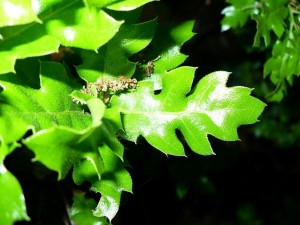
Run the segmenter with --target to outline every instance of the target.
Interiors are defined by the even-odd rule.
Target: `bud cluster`
[[[107,91],[118,92],[123,91],[129,89],[136,89],[137,85],[137,81],[134,77],[133,79],[125,77],[126,76],[122,75],[118,77],[118,79],[105,78],[101,78],[96,81],[97,82],[87,84],[87,86],[84,86],[82,90],[82,92],[88,94],[92,94],[91,92],[92,87],[94,87],[98,93],[101,92],[109,92]]]
[[[81,92],[87,94],[94,96],[101,97],[106,104],[109,100],[112,93],[115,93],[128,90],[128,89],[132,89],[135,90],[138,84],[137,80],[134,78],[128,78],[124,75],[120,75],[117,79],[109,78],[99,78],[96,82],[88,84],[81,89]]]

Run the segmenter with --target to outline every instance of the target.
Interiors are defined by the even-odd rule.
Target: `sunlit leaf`
[[[10,26],[24,24],[32,22],[40,22],[40,21],[34,11],[34,5],[32,0],[25,0],[21,1],[15,0],[1,0],[0,3],[0,27],[6,26]]]
[[[20,61],[17,66],[17,74],[12,74],[2,75],[0,79],[0,84],[4,89],[0,94],[0,133],[8,143],[15,141],[22,137],[28,129],[36,131],[59,125],[79,130],[86,128],[91,123],[91,119],[90,115],[82,112],[82,108],[71,100],[70,93],[75,89],[79,89],[82,85],[75,79],[70,77],[70,75],[66,70],[63,65],[52,62],[42,62],[40,69],[38,61],[29,59],[29,60]]]
[[[132,76],[135,70],[136,64],[132,62],[130,62],[128,58],[135,53],[136,53],[146,47],[150,42],[153,36],[155,29],[157,21],[153,20],[148,22],[133,25],[129,24],[124,24],[120,29],[116,36],[105,45],[100,48],[97,53],[91,51],[81,50],[80,54],[83,60],[83,64],[77,67],[77,70],[80,76],[85,80],[89,82],[95,82],[98,78],[106,76],[115,76],[124,75],[129,77]]]
[[[19,26],[7,27],[0,29],[2,40],[0,43],[0,57],[5,59],[5,64],[0,63],[0,74],[14,71],[14,64],[16,60],[28,57],[44,55],[58,51],[59,45],[95,50],[111,39],[118,31],[122,21],[117,21],[101,10],[91,9],[86,8],[81,1],[73,1],[69,0],[65,1],[59,0],[55,1],[45,0],[39,2],[37,11],[43,23],[33,23]]]
[[[216,72],[208,75],[201,79],[194,89],[190,91],[191,86],[194,76],[195,68],[187,67],[181,67],[166,73],[163,77],[163,84],[161,93],[155,95],[154,90],[153,83],[149,81],[141,82],[136,92],[113,97],[112,101],[112,105],[120,107],[120,111],[122,112],[125,131],[129,140],[134,141],[141,135],[152,145],[166,154],[177,155],[184,155],[184,148],[174,131],[179,130],[192,150],[200,154],[207,155],[213,153],[211,146],[208,139],[208,135],[212,135],[219,139],[229,141],[238,140],[237,128],[241,125],[250,124],[257,122],[257,118],[263,111],[265,104],[250,95],[251,89],[244,87],[225,87],[229,74],[228,72]]]

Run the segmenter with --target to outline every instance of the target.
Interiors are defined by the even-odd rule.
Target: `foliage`
[[[299,22],[300,6],[298,1],[290,0],[262,0],[258,1],[252,0],[243,1],[231,0],[227,0],[228,6],[223,9],[224,17],[221,23],[223,31],[230,29],[230,28],[238,30],[247,25],[250,20],[256,22],[256,32],[254,39],[253,46],[265,51],[269,51],[271,49],[270,55],[267,55],[263,73],[266,80],[268,77],[274,86],[273,90],[265,96],[268,101],[275,101],[280,102],[286,94],[288,86],[292,86],[294,81],[294,76],[300,76],[299,54],[298,54],[300,46],[299,35]],[[260,43],[262,39],[264,43]]]
[[[71,172],[74,183],[79,187],[87,181],[90,185],[90,190],[101,195],[97,203],[83,195],[74,194],[74,201],[71,211],[71,218],[77,225],[84,224],[87,220],[91,224],[107,224],[111,222],[119,210],[122,192],[132,192],[132,179],[126,168],[128,164],[124,156],[125,147],[121,140],[136,142],[141,137],[145,138],[149,144],[168,155],[183,156],[185,143],[195,152],[203,155],[214,154],[208,139],[209,134],[224,141],[238,140],[237,128],[242,125],[254,124],[266,105],[251,94],[252,89],[238,86],[226,87],[229,72],[219,71],[207,75],[194,86],[193,81],[196,68],[187,66],[180,66],[188,56],[181,53],[181,46],[195,35],[192,31],[194,21],[187,21],[176,25],[160,26],[155,19],[147,21],[139,21],[139,17],[145,4],[152,2],[151,0],[130,0],[122,1],[108,0],[100,2],[91,0],[79,1],[46,0],[34,1],[18,1],[0,1],[1,11],[4,16],[0,18],[0,54],[1,58],[0,71],[0,156],[1,213],[0,224],[8,225],[20,220],[30,220],[26,210],[24,195],[17,179],[6,167],[5,160],[16,148],[29,149],[34,153],[33,161],[37,161],[58,174],[57,180],[64,180]]]

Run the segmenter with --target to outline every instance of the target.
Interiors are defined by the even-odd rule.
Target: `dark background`
[[[133,194],[127,193],[123,194],[119,212],[113,221],[114,225],[243,225],[300,225],[300,206],[299,189],[300,167],[298,119],[299,112],[298,95],[299,81],[295,80],[294,86],[289,88],[287,97],[280,103],[266,102],[264,98],[264,88],[268,85],[268,80],[262,77],[263,64],[270,53],[268,49],[262,51],[251,48],[256,29],[255,23],[250,22],[245,28],[235,31],[221,32],[222,9],[226,6],[225,0],[197,0],[183,1],[163,0],[146,5],[142,18],[158,17],[158,23],[180,23],[187,20],[195,20],[194,31],[196,35],[182,47],[182,52],[190,56],[184,64],[197,67],[196,80],[213,71],[224,70],[232,72],[228,85],[241,85],[254,88],[252,94],[268,104],[258,123],[240,127],[238,131],[241,141],[233,142],[225,142],[209,137],[216,156],[203,156],[195,154],[186,146],[187,158],[167,156],[150,146],[142,138],[137,145],[123,141],[126,148],[125,157],[133,167],[128,168],[133,180]],[[30,160],[33,156],[30,151],[18,149],[5,160],[6,165],[16,176],[21,183],[25,196],[31,222],[19,222],[15,224],[68,224],[68,204],[71,204],[73,184],[71,178],[57,183],[55,174],[38,164],[32,164]]]

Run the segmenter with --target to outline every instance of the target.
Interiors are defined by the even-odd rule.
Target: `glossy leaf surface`
[[[157,30],[154,37],[149,46],[139,54],[137,56],[135,60],[140,64],[135,74],[139,78],[145,80],[152,80],[155,85],[155,89],[161,89],[162,83],[160,75],[179,66],[189,57],[181,52],[181,48],[183,44],[192,38],[195,34],[193,31],[194,21],[186,21],[176,25],[160,25]],[[153,69],[149,69],[149,63],[153,65]]]
[[[9,26],[19,25],[28,23],[33,22],[40,22],[34,10],[33,2],[30,0],[24,0],[20,1],[16,0],[1,0],[0,3],[0,27]]]
[[[132,76],[136,67],[136,63],[130,62],[128,58],[132,55],[138,52],[147,46],[150,42],[154,34],[156,25],[156,21],[152,20],[141,24],[124,24],[120,29],[116,36],[105,45],[100,48],[97,53],[90,51],[82,50],[80,53],[84,63],[77,67],[77,70],[80,76],[85,80],[89,82],[95,82],[98,78],[103,77],[116,77],[120,75],[124,75],[128,77]]]
[[[0,94],[0,132],[7,143],[10,143],[21,138],[28,129],[36,131],[59,125],[81,130],[88,126],[91,122],[91,117],[87,114],[83,113],[79,105],[75,104],[71,99],[70,94],[74,88],[79,88],[81,85],[76,80],[70,79],[70,75],[61,64],[50,62],[42,62],[40,68],[38,63],[35,59],[22,61],[17,66],[17,74],[9,74],[1,76],[0,83],[4,90]]]
[[[237,128],[241,125],[255,123],[258,117],[263,111],[265,104],[250,95],[251,89],[243,87],[226,87],[226,83],[228,78],[229,73],[220,71],[208,75],[201,79],[194,89],[190,91],[191,86],[194,76],[195,68],[187,67],[180,67],[163,75],[163,85],[161,93],[154,95],[153,82],[140,82],[140,86],[135,93],[117,95],[112,98],[112,105],[119,107],[123,114],[123,120],[125,131],[129,140],[134,141],[141,135],[152,145],[166,154],[177,155],[184,155],[184,148],[175,133],[176,129],[182,133],[184,138],[193,151],[205,155],[212,154],[213,152],[208,139],[208,135],[212,135],[219,139],[231,141],[238,140]]]
[[[28,57],[44,55],[58,51],[59,45],[95,50],[112,38],[118,31],[122,21],[117,21],[101,10],[91,9],[84,7],[83,3],[79,1],[73,1],[69,0],[65,1],[60,0],[56,1],[45,0],[37,3],[38,7],[36,10],[42,23],[32,23],[19,26],[0,28],[0,32],[2,39],[0,43],[0,57],[5,59],[4,63],[0,65],[0,74],[10,72],[14,72],[14,66],[16,59],[20,59]]]

